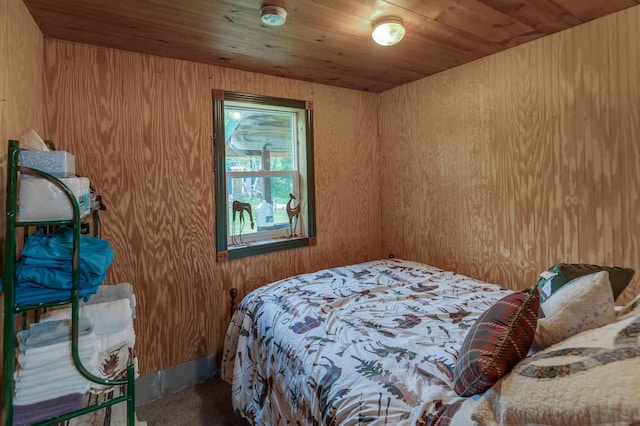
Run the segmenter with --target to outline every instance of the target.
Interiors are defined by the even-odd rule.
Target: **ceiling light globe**
[[[397,19],[383,19],[375,23],[372,35],[373,40],[378,44],[384,46],[389,46],[394,45],[401,41],[406,32],[401,20]]]

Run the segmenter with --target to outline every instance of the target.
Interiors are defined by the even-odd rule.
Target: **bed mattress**
[[[443,406],[461,399],[453,390],[453,371],[458,351],[467,331],[485,310],[512,290],[423,264],[397,259],[387,259],[304,274],[262,286],[245,297],[234,314],[226,334],[222,365],[222,378],[232,384],[233,404],[237,412],[254,424],[351,425],[366,423],[378,425],[419,424]]]

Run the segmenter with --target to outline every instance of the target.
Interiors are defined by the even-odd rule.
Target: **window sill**
[[[295,238],[276,239],[258,242],[247,243],[239,246],[229,247],[226,252],[218,252],[218,261],[222,261],[238,259],[258,255],[272,253],[280,251],[316,245],[316,237],[297,237]]]

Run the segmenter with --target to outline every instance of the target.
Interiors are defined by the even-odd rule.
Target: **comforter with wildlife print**
[[[416,424],[422,416],[435,413],[437,409],[460,399],[453,390],[453,372],[458,350],[468,329],[483,311],[511,291],[478,280],[418,263],[396,259],[389,259],[335,268],[297,276],[263,286],[244,297],[233,317],[226,333],[222,364],[222,377],[232,385],[233,404],[237,412],[255,425],[387,425]]]

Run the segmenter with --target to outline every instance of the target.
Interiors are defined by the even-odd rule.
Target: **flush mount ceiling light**
[[[384,46],[389,46],[397,44],[405,35],[406,31],[400,18],[392,17],[385,17],[374,22],[372,36],[373,40],[378,44]]]
[[[286,20],[287,15],[287,11],[283,8],[278,6],[264,5],[260,10],[261,16],[261,20],[265,25],[270,26],[280,26],[284,24]]]

